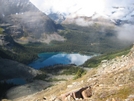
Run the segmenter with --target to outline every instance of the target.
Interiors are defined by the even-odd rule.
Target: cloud
[[[104,13],[111,16],[111,18],[116,19],[123,18],[129,11],[133,10],[134,6],[133,8],[134,1],[132,0],[105,0],[105,9]]]
[[[118,19],[119,17],[123,17],[125,13],[129,10],[133,8],[134,1],[132,0],[120,0],[122,1],[116,0],[30,0],[35,6],[39,8],[39,9],[47,14],[51,13],[49,12],[53,12],[66,13],[64,14],[68,15],[72,13],[75,13],[76,15],[83,16],[87,16],[89,17],[95,13],[95,12],[100,14],[102,15],[106,14],[104,15],[111,15],[113,19],[114,18]],[[113,13],[111,13],[115,11],[115,10],[118,12]],[[120,9],[119,9],[115,7],[120,7]],[[127,8],[128,9],[123,9],[123,8]]]
[[[94,12],[98,12],[101,13],[104,9],[104,0],[30,0],[32,3],[42,11],[46,13],[50,13],[51,11],[56,12],[65,13],[69,14],[71,13],[80,12],[77,14],[84,16],[84,15],[89,16],[91,16]]]
[[[132,22],[133,21],[133,17],[131,17],[131,15],[134,15],[134,0],[30,0],[32,3],[36,5],[39,9],[47,14],[48,14],[51,12],[58,12],[67,15],[67,17],[71,19],[71,17],[74,18],[77,16],[85,16],[89,17],[96,13],[100,15],[104,15],[110,17],[110,19],[119,19],[126,20],[126,19]],[[133,28],[134,30],[134,25],[124,24],[126,25],[123,25],[118,28],[117,29],[118,34],[117,35],[118,39],[121,40],[125,41],[134,42],[133,39],[134,39],[134,35]],[[92,22],[87,22],[82,18],[77,18],[79,19],[75,19],[75,23],[79,25],[79,24],[85,26],[92,24]],[[71,21],[74,22],[74,20],[69,20],[71,23]],[[129,16],[125,16],[128,15],[130,15]]]
[[[122,41],[126,41],[129,42],[134,43],[134,33],[133,28],[134,30],[134,25],[126,24],[118,28],[117,29],[117,33],[118,31],[117,35],[118,39]]]
[[[90,56],[83,55],[77,54],[70,54],[67,56],[69,60],[70,60],[72,64],[80,65],[84,63],[84,62],[90,58],[92,57]]]

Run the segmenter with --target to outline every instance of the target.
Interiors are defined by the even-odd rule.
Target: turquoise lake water
[[[38,57],[38,59],[34,61],[30,64],[28,65],[36,69],[42,68],[43,67],[52,66],[58,64],[65,64],[63,65],[68,64],[72,64],[79,65],[83,64],[86,60],[91,58],[92,56],[83,55],[76,53],[69,53],[71,54],[65,53],[61,53],[52,52],[48,53],[42,53],[38,54],[39,59]]]
[[[92,57],[94,56],[83,55],[76,53],[69,53],[71,54],[67,53],[63,53],[51,52],[49,53],[42,53],[38,54],[38,59],[34,61],[30,64],[28,65],[36,69],[42,68],[43,67],[52,66],[58,64],[74,64],[79,65],[83,64],[86,60],[91,58]],[[7,83],[11,83],[19,85],[25,84],[27,83],[24,79],[20,78],[14,78],[12,79],[6,80]]]

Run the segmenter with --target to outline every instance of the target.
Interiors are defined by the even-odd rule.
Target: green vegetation
[[[113,29],[112,27],[109,27],[97,25],[95,23],[95,25],[88,27],[82,27],[75,25],[63,25],[63,30],[61,30],[58,32],[61,36],[65,37],[66,41],[62,42],[60,42],[54,41],[49,44],[35,43],[30,43],[26,45],[22,45],[16,44],[10,48],[10,51],[6,50],[3,50],[3,48],[0,48],[0,57],[5,58],[11,59],[25,64],[29,64],[29,63],[37,58],[38,53],[45,52],[76,52],[84,54],[93,54],[93,52],[96,53],[104,54],[105,53],[114,51],[122,49],[127,46],[129,45],[127,44],[124,45],[125,41],[124,43],[118,41],[118,40],[116,37],[116,33]]]
[[[77,70],[77,74],[76,72],[74,79],[77,79],[81,77],[85,74],[86,74],[86,71],[84,69],[80,68]]]
[[[8,49],[5,50],[1,48],[0,49],[0,57],[2,58],[14,60],[22,63],[27,64],[29,63],[37,57],[37,53],[33,51],[30,50],[30,48],[20,47],[14,47],[13,50],[6,50]]]
[[[102,60],[107,60],[112,59],[119,56],[127,54],[129,52],[130,48],[122,51],[116,51],[118,50],[125,49],[123,48],[128,47],[128,44],[124,42],[124,43],[118,41],[116,37],[116,32],[111,27],[107,27],[96,25],[88,27],[82,27],[75,25],[63,25],[63,30],[59,31],[59,34],[65,37],[67,40],[63,42],[60,42],[54,41],[49,44],[35,43],[30,43],[26,45],[22,45],[16,44],[8,49],[1,47],[0,48],[0,58],[4,58],[13,60],[26,64],[28,64],[34,60],[38,57],[38,53],[45,52],[77,52],[87,54],[98,53],[102,54],[102,55],[94,57],[86,61],[82,66],[85,67],[90,67],[88,68],[96,67],[100,64]],[[74,79],[78,79],[79,78],[87,72],[82,68],[78,67],[74,65],[57,65],[57,66],[41,68],[42,74],[37,75],[34,79],[37,79],[50,81],[59,81],[62,79],[55,79],[57,78],[49,79],[47,80],[48,76],[47,73],[50,73],[56,75],[75,75]],[[14,86],[13,84],[8,84],[4,83],[0,83],[0,89],[1,91],[0,96],[3,96],[8,89]],[[130,89],[124,88],[118,92],[119,95],[125,97],[123,98],[127,97],[122,95],[128,95],[131,91]],[[3,34],[4,29],[0,28],[0,34]],[[131,75],[130,79],[134,79]],[[25,36],[27,36],[26,33]]]
[[[0,28],[0,34],[3,34],[4,29],[2,28]]]
[[[91,68],[96,67],[100,64],[102,60],[109,60],[119,56],[125,55],[129,53],[130,49],[130,46],[129,48],[119,51],[112,52],[98,56],[92,58],[86,61],[83,65],[84,67],[88,67]]]
[[[56,75],[76,75],[78,72],[79,71],[82,73],[86,71],[82,68],[78,67],[74,65],[56,65],[58,66],[46,67],[39,69],[44,72]]]
[[[84,69],[73,65],[56,65],[58,66],[45,67],[40,69],[42,72],[43,73],[38,75],[33,79],[38,79],[51,82],[54,81],[61,81],[62,80],[63,81],[65,79],[60,79],[52,78],[48,79],[47,80],[48,76],[47,74],[60,75],[74,75],[75,76],[74,79],[77,79],[83,76],[86,72]]]
[[[77,75],[78,71],[80,71],[84,72],[84,69],[77,67],[73,67],[71,66],[67,68],[62,68],[65,70],[60,74],[67,75]]]
[[[45,81],[51,82],[58,81],[67,81],[64,79],[59,79],[55,78],[51,78]]]
[[[43,72],[42,74],[39,74],[35,77],[33,78],[39,80],[44,80],[49,76],[45,75],[47,74]]]
[[[54,48],[58,49],[58,46],[60,50],[63,51],[79,52],[82,53],[87,52],[103,53],[111,52],[113,51],[122,49],[128,45],[124,42],[121,42],[117,39],[116,32],[113,27],[104,26],[98,25],[97,26],[95,25],[87,27],[83,27],[75,25],[64,25],[63,24],[64,30],[59,31],[59,34],[63,36],[67,39],[65,42],[53,42],[50,44],[54,44],[57,46]]]

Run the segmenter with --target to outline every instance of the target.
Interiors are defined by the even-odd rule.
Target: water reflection
[[[83,64],[86,60],[92,57],[92,56],[83,55],[76,53],[71,54],[63,53],[42,53],[38,55],[39,57],[40,58],[28,65],[36,69],[38,69],[44,67],[50,66],[58,64],[74,64],[79,65]]]

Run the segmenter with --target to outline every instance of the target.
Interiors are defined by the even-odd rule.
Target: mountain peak
[[[22,0],[24,1],[20,0],[8,0],[4,1],[6,0],[1,0],[0,3],[1,4],[2,4],[0,8],[1,8],[0,11],[0,16],[5,17],[3,16],[7,16],[13,14],[20,14],[26,12],[30,10],[31,11],[40,11],[28,0]]]

